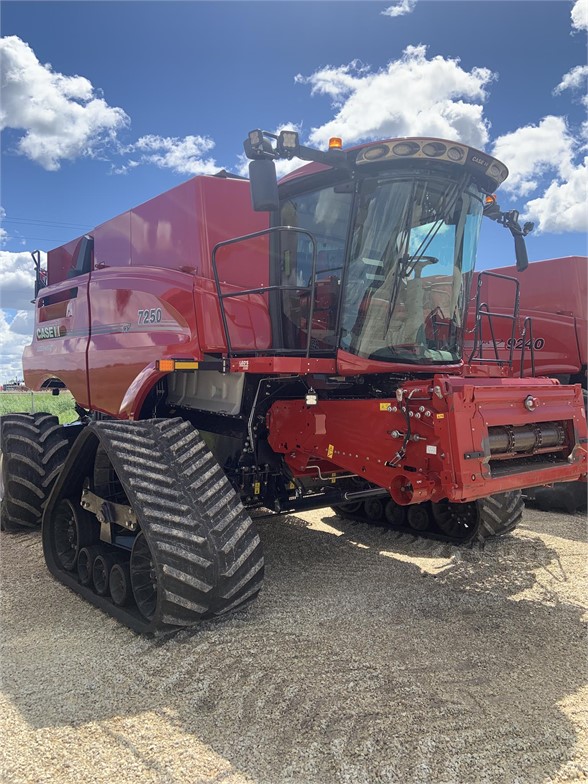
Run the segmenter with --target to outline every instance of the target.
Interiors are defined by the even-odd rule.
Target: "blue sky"
[[[513,172],[512,184],[499,198],[502,208],[518,207],[539,225],[528,241],[530,259],[586,253],[585,183],[586,115],[586,1],[548,0],[397,0],[393,2],[285,2],[4,2],[2,32],[12,84],[4,90],[5,115],[2,139],[2,205],[5,215],[0,280],[2,291],[4,346],[21,344],[31,317],[16,313],[27,308],[22,292],[29,269],[22,251],[51,248],[191,176],[224,167],[238,172],[243,140],[248,130],[296,124],[305,140],[320,142],[335,128],[347,143],[393,135],[433,133],[478,143],[504,160]],[[480,248],[480,267],[513,263],[512,240],[503,229],[486,221]],[[11,355],[0,375],[18,366]],[[44,104],[52,119],[43,118]]]

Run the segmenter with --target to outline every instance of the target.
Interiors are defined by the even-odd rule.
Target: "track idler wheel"
[[[430,504],[433,518],[440,531],[449,537],[460,540],[467,541],[471,540],[476,535],[479,524],[479,513],[477,502],[453,503],[445,500],[439,502]]]
[[[331,508],[336,514],[345,519],[354,517],[360,513],[363,507],[363,501],[359,500],[359,501],[344,503],[332,506]]]
[[[136,538],[132,549],[129,567],[131,588],[138,610],[145,619],[151,620],[155,612],[157,601],[158,583],[156,570],[152,554],[144,534],[140,533]]]

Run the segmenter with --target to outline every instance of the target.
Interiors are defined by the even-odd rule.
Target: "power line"
[[[31,240],[49,242],[54,243],[58,245],[63,244],[70,241],[76,238],[69,238],[65,240],[62,240],[54,238],[41,237],[31,236],[20,236],[15,238],[7,238],[7,242],[11,239],[21,241],[27,241]],[[12,252],[18,252],[17,250]],[[26,250],[22,252],[27,252]]]
[[[2,222],[24,223],[32,225],[55,226],[70,228],[86,228],[89,224],[77,224],[43,220],[44,219],[32,219],[17,217],[3,217]]]

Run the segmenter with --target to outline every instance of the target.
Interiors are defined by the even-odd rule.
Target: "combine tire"
[[[3,416],[0,421],[1,435],[1,522],[3,530],[13,531],[40,526],[44,509],[53,486],[69,451],[69,444],[56,417],[46,413],[29,414],[11,414]]]
[[[252,522],[223,472],[197,431],[181,418],[135,422],[101,421],[87,426],[76,441],[47,505],[43,521],[43,544],[47,565],[57,579],[134,630],[144,633],[170,632],[242,608],[253,600],[260,591],[263,575],[263,559],[260,541]],[[105,455],[110,462],[113,475],[136,519],[139,528],[134,531],[112,523],[106,542],[80,551],[77,565],[78,575],[59,564],[54,542],[59,506],[65,498],[79,505],[83,489],[105,471]],[[95,532],[102,530],[98,520],[94,519]],[[94,589],[87,581],[91,573],[93,577]],[[100,464],[98,472],[95,465],[97,453]]]
[[[505,535],[513,531],[522,520],[524,509],[524,503],[521,491],[516,490],[490,496],[477,502],[480,512],[480,524],[479,535],[482,540]]]

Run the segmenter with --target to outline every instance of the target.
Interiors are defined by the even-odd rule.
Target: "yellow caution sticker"
[[[261,488],[260,482],[255,482],[254,485],[254,495],[259,495]]]
[[[436,416],[437,419],[443,419],[445,418],[445,414],[443,413],[437,413]]]
[[[332,458],[334,453],[334,445],[330,444],[328,446],[327,452],[327,456],[328,458]]]
[[[391,411],[392,405],[391,403],[387,402],[380,402],[379,406],[379,410],[382,411]]]

